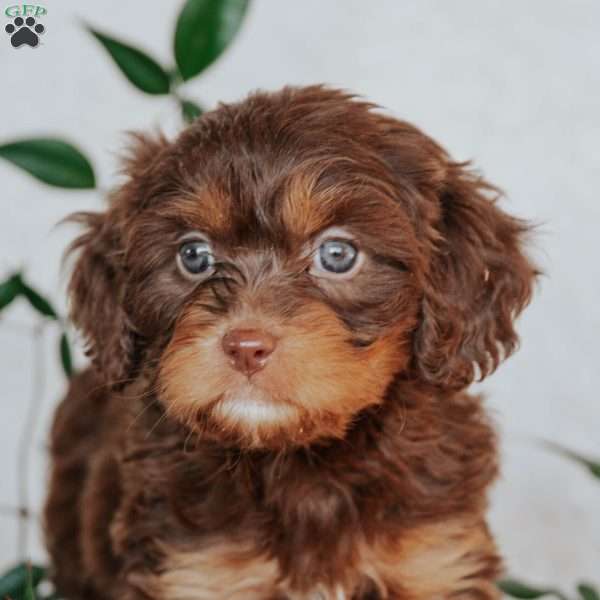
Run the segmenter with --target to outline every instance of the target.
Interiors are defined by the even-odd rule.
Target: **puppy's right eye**
[[[188,278],[196,280],[210,276],[214,271],[214,258],[210,246],[206,241],[200,240],[191,240],[183,242],[180,246],[177,256],[177,263],[182,274]]]

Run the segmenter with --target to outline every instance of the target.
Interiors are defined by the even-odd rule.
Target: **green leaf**
[[[18,273],[13,275],[0,285],[0,310],[6,306],[18,296],[23,295],[35,310],[44,316],[54,320],[58,320],[58,315],[49,301],[25,282],[22,278],[22,274]]]
[[[21,595],[27,584],[28,576],[28,570],[26,565],[22,564],[15,567],[1,576],[0,579],[0,598],[13,597]]]
[[[34,309],[44,316],[53,319],[58,319],[58,316],[56,312],[49,301],[43,297],[36,291],[24,282],[22,284],[22,292]]]
[[[105,48],[123,73],[131,83],[139,89],[149,94],[168,94],[170,89],[170,81],[169,76],[161,66],[152,58],[140,50],[89,27],[87,28]]]
[[[0,576],[0,598],[3,599],[9,597],[15,600],[28,597],[24,594],[26,594],[29,587],[34,588],[41,582],[45,575],[45,569],[39,566],[22,563]]]
[[[555,591],[549,588],[537,588],[514,579],[504,579],[497,584],[504,594],[508,595],[515,598],[526,599],[535,599],[550,595],[556,595]]]
[[[22,281],[20,273],[16,273],[0,284],[0,310],[1,310],[8,306],[22,291]]]
[[[578,463],[589,471],[593,477],[600,479],[600,460],[591,459],[551,441],[545,441],[544,444],[553,451],[565,457]]]
[[[59,346],[61,362],[64,372],[69,379],[73,373],[73,368],[72,357],[69,342],[66,333],[63,333],[60,338]]]
[[[38,179],[50,185],[66,188],[83,189],[95,188],[95,176],[90,162],[77,148],[62,140],[50,138],[31,138],[0,145],[0,157],[6,159]]]
[[[594,587],[586,583],[582,583],[577,586],[578,591],[581,596],[582,600],[600,600],[600,592]]]
[[[218,58],[231,42],[237,33],[245,16],[249,0],[187,0],[177,20],[174,42],[175,59],[184,82],[200,73],[214,61]]]
[[[201,107],[195,103],[189,100],[181,99],[180,104],[182,115],[186,123],[191,123],[204,112]]]

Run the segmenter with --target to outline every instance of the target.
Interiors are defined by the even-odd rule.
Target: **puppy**
[[[205,114],[173,140],[137,135],[125,165],[127,181],[112,197],[106,212],[77,215],[86,230],[73,245],[78,254],[70,285],[73,320],[86,337],[94,367],[79,374],[56,414],[51,441],[53,467],[44,520],[57,588],[69,599],[170,600],[387,600],[495,599],[500,561],[485,521],[486,491],[498,472],[495,435],[478,398],[463,391],[474,379],[488,376],[518,343],[513,321],[529,301],[536,270],[522,251],[529,227],[496,207],[497,190],[412,125],[394,119],[343,92],[318,86],[260,93]]]

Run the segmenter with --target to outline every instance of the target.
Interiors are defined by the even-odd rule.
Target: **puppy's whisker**
[[[154,424],[148,431],[145,436],[145,440],[148,440],[152,434],[167,417],[168,415],[168,410],[165,409],[162,414]]]
[[[131,393],[121,394],[122,398],[128,401],[142,400],[150,397],[154,395],[158,395],[160,391],[159,383],[152,383],[149,387],[142,391],[138,393]]]
[[[110,391],[115,386],[119,386],[124,385],[138,381],[138,376],[132,376],[124,378],[102,382],[95,386],[89,389],[87,393],[89,397],[90,396],[102,390]],[[161,356],[144,362],[144,367],[146,370],[150,367],[156,366],[160,362]]]
[[[193,430],[190,428],[189,432],[185,439],[183,446],[183,453],[186,454],[188,453],[188,448],[187,450],[188,443],[193,434]]]
[[[146,412],[148,410],[152,407],[159,403],[159,398],[155,398],[154,400],[146,404],[134,417],[131,421],[126,429],[127,432],[129,433],[133,427],[138,421]]]

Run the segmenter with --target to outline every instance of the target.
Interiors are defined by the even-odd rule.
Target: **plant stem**
[[[19,522],[17,536],[17,560],[26,561],[28,553],[29,529],[31,517],[29,479],[31,463],[31,455],[32,441],[38,423],[43,395],[45,376],[44,345],[44,335],[45,323],[41,321],[33,328],[32,339],[33,350],[32,369],[32,381],[31,394],[25,422],[21,431],[17,454],[18,502],[18,512]]]

